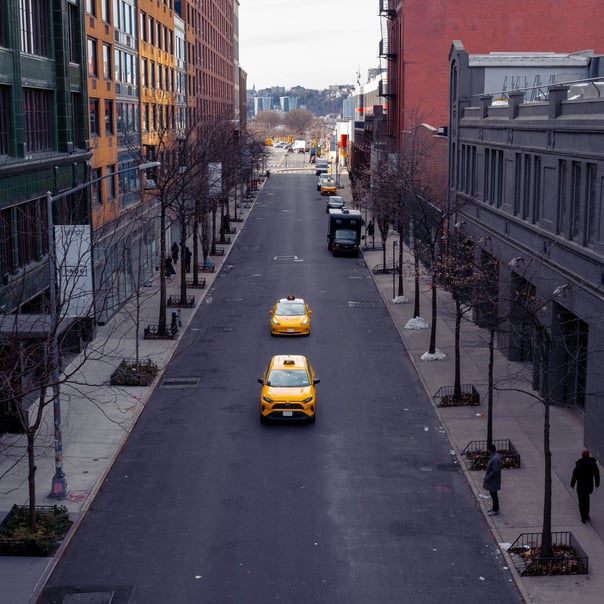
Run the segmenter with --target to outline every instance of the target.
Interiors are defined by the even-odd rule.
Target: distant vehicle
[[[323,173],[327,173],[329,169],[328,160],[320,157],[315,159],[315,174],[318,176]]]
[[[361,235],[361,230],[363,222],[362,216],[360,210],[336,209],[329,210],[328,223],[328,250],[332,252],[332,255],[343,254],[358,255],[360,249]]]
[[[337,189],[335,180],[331,178],[327,178],[322,181],[320,188],[320,194],[323,196],[330,195],[336,195]]]
[[[330,209],[340,209],[340,210],[344,208],[344,199],[340,196],[333,195],[328,197],[326,205],[326,212],[329,212]]]
[[[309,147],[309,146],[306,140],[303,140],[299,139],[294,141],[293,146],[292,148],[299,153],[303,153],[307,151]]]
[[[317,183],[317,191],[321,191],[321,188],[323,181],[330,179],[331,179],[331,175],[325,173],[320,175],[319,176]]]

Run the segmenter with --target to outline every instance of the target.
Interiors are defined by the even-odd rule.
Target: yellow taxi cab
[[[322,180],[320,187],[320,193],[322,196],[329,195],[336,195],[337,191],[335,180],[332,178]]]
[[[269,312],[271,316],[270,323],[271,335],[309,335],[311,324],[310,316],[312,312],[304,299],[289,294],[286,298],[282,298],[277,301]]]
[[[258,382],[262,385],[260,396],[260,421],[265,422],[271,420],[292,422],[299,421],[314,422],[316,418],[316,400],[315,385],[321,381],[315,377],[314,370],[306,357],[302,355],[275,355],[270,360],[262,378],[258,378]]]

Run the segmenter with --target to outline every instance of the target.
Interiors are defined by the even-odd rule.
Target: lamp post
[[[147,162],[140,165],[105,175],[78,185],[55,195],[48,191],[46,195],[49,263],[49,290],[50,322],[49,329],[52,335],[50,343],[49,357],[51,373],[52,387],[54,431],[55,471],[52,479],[50,497],[56,499],[63,499],[67,497],[67,483],[63,468],[63,458],[61,425],[60,376],[59,349],[58,340],[58,327],[59,315],[57,305],[57,251],[54,231],[53,206],[54,202],[80,191],[107,178],[137,169],[143,170],[161,166],[161,162]],[[141,199],[143,185],[141,181]]]

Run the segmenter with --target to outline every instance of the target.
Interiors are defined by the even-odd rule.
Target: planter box
[[[198,264],[197,266],[197,270],[204,273],[213,273],[215,270],[215,266],[213,263],[209,262],[208,263],[202,264]]]
[[[58,548],[63,538],[72,524],[65,506],[36,506],[38,529],[33,535],[28,525],[29,510],[28,506],[19,506],[15,505],[0,524],[0,555],[11,556],[52,556]]]
[[[198,278],[198,280],[197,284],[195,284],[193,278],[190,278],[186,279],[186,284],[187,288],[198,289],[204,289],[206,285],[206,279],[204,278]]]
[[[553,557],[544,558],[539,556],[542,538],[542,533],[522,533],[508,549],[514,561],[515,566],[521,576],[546,576],[569,575],[588,574],[588,557],[570,532],[552,532],[552,542],[554,553]]]
[[[178,327],[170,325],[166,327],[164,334],[159,334],[159,325],[148,325],[144,330],[144,339],[174,339],[178,332]]]
[[[455,398],[455,387],[453,386],[441,387],[434,396],[433,399],[436,403],[438,407],[463,406],[475,406],[480,405],[480,395],[473,385],[469,384],[461,385],[461,396]]]
[[[469,470],[485,470],[489,456],[487,449],[488,442],[484,440],[472,441],[462,450],[461,455],[465,458],[466,466]],[[503,469],[516,469],[521,467],[520,456],[509,439],[493,440],[493,442],[501,458]]]
[[[138,365],[134,359],[123,359],[111,376],[110,385],[133,386],[148,386],[153,382],[158,372],[158,366],[149,359],[143,360],[139,360]]]
[[[169,295],[167,302],[167,307],[172,308],[193,308],[195,305],[195,296],[186,296],[185,301],[183,302],[180,295]]]

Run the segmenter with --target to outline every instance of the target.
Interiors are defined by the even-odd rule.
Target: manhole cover
[[[173,389],[192,388],[197,387],[200,381],[200,378],[168,378],[163,380],[161,384],[160,388]]]

